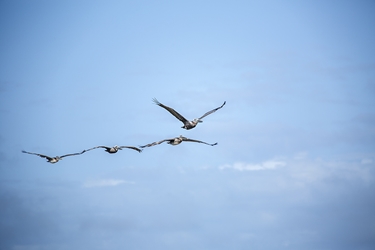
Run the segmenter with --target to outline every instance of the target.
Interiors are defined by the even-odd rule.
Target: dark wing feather
[[[162,143],[166,141],[170,141],[174,139],[166,139],[164,140],[160,140],[162,141],[155,142],[142,146],[139,147],[142,148],[154,146]]]
[[[139,152],[139,153],[143,151],[142,150],[136,147],[130,146],[121,146],[118,148],[127,148],[135,150]]]
[[[155,98],[153,100],[156,105],[157,103],[157,105],[162,107],[168,111],[174,116],[178,119],[185,124],[185,123],[189,122],[189,121],[176,111],[174,109],[164,105],[161,103]]]
[[[44,155],[36,153],[29,152],[22,150],[23,153],[25,153],[39,156],[40,157],[48,159],[52,159],[53,158],[45,155]]]
[[[202,119],[207,116],[215,112],[223,107],[226,103],[226,101],[224,101],[224,102],[221,106],[210,111],[206,113],[202,116],[199,118],[198,117],[199,120]]]
[[[183,136],[183,141],[187,141],[192,142],[202,143],[207,145],[214,146],[218,144],[216,143],[212,144],[197,140],[191,139],[184,137]]]
[[[90,148],[83,151],[82,153],[85,152],[95,149],[99,148],[103,148],[110,149],[110,147],[102,146],[95,146],[97,147]]]
[[[87,151],[88,150],[83,150],[82,152],[69,154],[64,155],[60,156],[59,157],[59,158],[63,158],[69,156],[80,155]]]

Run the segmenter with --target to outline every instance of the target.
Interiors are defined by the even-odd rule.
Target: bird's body
[[[85,152],[88,151],[99,148],[104,148],[106,152],[107,152],[111,154],[117,153],[118,151],[124,149],[122,148],[127,148],[135,150],[139,152],[143,151],[142,150],[136,147],[130,146],[118,146],[116,145],[112,147],[104,146],[98,146],[85,150]]]
[[[225,100],[224,102],[221,106],[205,113],[204,115],[191,121],[190,121],[185,118],[180,114],[172,108],[169,107],[161,103],[155,98],[153,100],[155,104],[165,109],[169,112],[184,124],[185,125],[181,127],[188,130],[189,130],[197,126],[198,123],[203,122],[201,119],[215,112],[223,107],[226,104]]]
[[[43,158],[46,158],[49,163],[56,163],[64,158],[64,157],[78,155],[82,154],[86,151],[83,151],[79,153],[68,154],[60,156],[51,157],[46,155],[35,153],[25,151],[21,151],[24,153],[36,155]]]
[[[154,146],[160,144],[164,142],[167,142],[168,144],[173,145],[173,146],[178,145],[184,141],[190,142],[194,142],[201,143],[208,145],[213,146],[217,145],[217,143],[211,144],[201,141],[187,138],[181,135],[178,137],[173,138],[169,139],[166,139],[156,142],[151,143],[143,146],[139,146],[142,148]]]

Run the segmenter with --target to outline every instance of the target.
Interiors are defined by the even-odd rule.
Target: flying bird
[[[143,146],[139,146],[142,148],[154,146],[162,143],[165,142],[174,146],[179,144],[184,141],[190,142],[194,142],[201,143],[208,145],[213,146],[217,145],[217,143],[212,144],[197,140],[186,138],[181,135],[178,137],[173,138],[169,139],[166,139],[156,142],[151,143]]]
[[[190,121],[185,118],[180,114],[172,108],[169,107],[161,103],[155,98],[153,98],[153,102],[159,106],[162,107],[168,111],[174,116],[182,122],[185,125],[181,127],[188,130],[194,128],[198,123],[203,122],[201,119],[215,112],[223,107],[226,103],[226,101],[219,107],[207,112],[202,116],[191,121]]]
[[[66,155],[52,157],[41,154],[29,152],[23,150],[22,152],[24,153],[36,155],[43,158],[46,158],[48,162],[52,163],[56,163],[64,158],[64,157],[78,155],[82,154],[86,151],[85,150],[79,153],[66,154]]]
[[[98,146],[85,150],[84,151],[84,152],[99,148],[104,148],[106,152],[110,153],[111,154],[117,153],[118,151],[124,149],[122,148],[127,148],[135,150],[139,152],[143,151],[142,150],[136,147],[130,146],[118,146],[116,145],[112,147],[102,146]]]

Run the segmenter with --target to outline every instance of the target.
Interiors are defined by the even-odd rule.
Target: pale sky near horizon
[[[142,1],[4,1],[0,2],[0,125],[0,250],[143,249],[252,249],[371,250],[375,248],[375,32],[375,1]],[[186,142],[174,147],[165,143],[144,149],[142,153],[127,149],[112,155],[98,149],[51,164],[41,157],[20,153],[24,150],[54,156],[77,152],[99,145],[138,146],[180,135],[210,143],[219,143],[215,146]],[[223,108],[208,116],[194,130],[184,130],[180,121],[152,102],[152,97],[175,109],[188,119],[196,118],[227,101]]]

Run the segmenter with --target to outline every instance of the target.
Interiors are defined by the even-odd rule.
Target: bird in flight
[[[217,143],[212,144],[197,140],[186,138],[181,135],[178,137],[173,138],[169,139],[166,139],[156,142],[151,143],[143,146],[139,146],[142,148],[154,146],[162,143],[165,142],[174,146],[179,144],[184,141],[190,142],[194,142],[201,143],[208,145],[213,146],[217,145]]]
[[[84,152],[99,148],[104,148],[106,152],[110,153],[111,154],[117,153],[118,151],[124,149],[122,148],[127,148],[135,150],[139,152],[143,151],[142,150],[136,147],[130,146],[118,146],[116,145],[112,147],[102,146],[98,146],[85,150],[84,151]]]
[[[207,112],[202,116],[191,121],[190,121],[185,118],[180,114],[172,108],[169,107],[161,103],[155,98],[153,98],[153,102],[159,106],[162,107],[168,111],[174,116],[182,122],[185,125],[181,127],[188,130],[194,128],[198,123],[203,122],[201,119],[215,112],[223,107],[226,103],[226,101],[219,107]]]
[[[22,152],[24,153],[36,155],[43,158],[46,158],[48,162],[52,163],[56,163],[64,158],[64,157],[78,155],[82,154],[86,151],[85,150],[79,153],[66,154],[66,155],[52,157],[45,155],[36,153],[28,152],[23,150]]]

